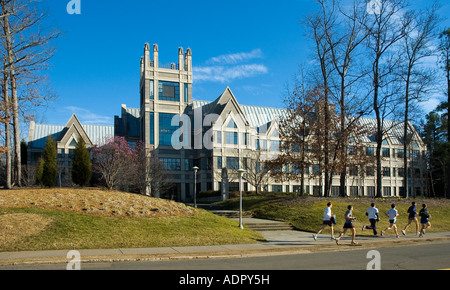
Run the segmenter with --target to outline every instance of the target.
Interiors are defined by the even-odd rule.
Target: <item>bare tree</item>
[[[243,175],[244,179],[254,187],[258,195],[260,187],[263,187],[269,183],[270,175],[269,168],[267,162],[266,153],[259,150],[254,151],[248,151],[245,160],[247,160],[245,166],[246,171]]]
[[[366,81],[367,69],[358,65],[355,61],[362,56],[361,48],[368,35],[364,29],[364,25],[367,21],[366,4],[356,0],[346,9],[339,7],[339,16],[340,21],[325,31],[331,54],[331,62],[334,68],[335,82],[333,86],[335,90],[337,109],[339,116],[339,124],[337,137],[339,142],[338,145],[342,161],[340,173],[340,195],[345,197],[346,179],[347,171],[349,139],[353,132],[357,128],[356,124],[361,116],[367,113],[368,109],[365,104],[368,94],[359,89],[362,81]]]
[[[401,58],[397,48],[399,41],[405,37],[405,33],[410,25],[410,19],[403,17],[403,11],[407,6],[406,0],[380,0],[379,10],[371,16],[365,27],[368,34],[367,43],[369,63],[367,65],[372,68],[372,82],[373,108],[376,118],[376,123],[375,140],[377,144],[376,151],[376,197],[382,197],[382,166],[381,162],[382,158],[381,150],[384,135],[391,128],[386,128],[386,122],[383,121],[389,116],[392,116],[399,102],[398,98],[399,86],[399,81],[395,73],[396,69],[401,63]]]
[[[23,81],[30,82],[30,77],[36,71],[42,70],[45,66],[47,62],[53,55],[54,49],[45,47],[50,41],[58,36],[59,32],[54,32],[44,35],[41,30],[42,22],[46,17],[46,13],[40,11],[36,0],[0,0],[1,14],[0,13],[1,25],[1,33],[2,47],[1,52],[5,60],[4,67],[4,75],[8,75],[8,81],[10,82],[11,102],[11,107],[14,138],[14,168],[15,184],[21,186],[21,167],[20,144],[20,124],[19,113],[21,105],[19,101],[19,87],[24,85]],[[28,95],[26,99],[35,101],[37,95]]]
[[[335,25],[336,19],[336,5],[334,0],[315,0],[320,5],[321,9],[319,12],[310,16],[306,17],[305,22],[311,34],[315,47],[315,56],[320,66],[320,78],[317,79],[318,86],[323,88],[324,113],[322,122],[327,125],[330,120],[329,102],[330,86],[330,76],[333,70],[333,67],[330,60],[331,56],[330,46],[327,40],[327,32]],[[324,195],[329,197],[331,189],[331,184],[330,182],[332,175],[329,171],[330,156],[329,155],[329,144],[330,136],[328,132],[325,132],[323,143],[324,164],[325,186],[325,190]]]
[[[404,110],[403,137],[403,148],[404,152],[403,157],[405,196],[409,196],[408,154],[406,154],[412,140],[412,136],[413,128],[410,128],[410,113],[414,108],[417,103],[425,101],[428,94],[433,89],[434,81],[434,71],[427,68],[423,65],[423,61],[427,58],[435,54],[435,50],[432,47],[432,42],[437,36],[437,27],[439,20],[437,15],[437,11],[439,7],[436,2],[428,9],[419,11],[409,11],[405,16],[411,24],[405,35],[401,49],[403,57],[400,73],[400,77],[404,84]],[[415,196],[415,190],[413,194]]]
[[[439,48],[440,54],[440,61],[443,65],[442,68],[445,72],[446,84],[446,90],[444,94],[448,95],[447,96],[447,101],[444,105],[447,112],[447,142],[450,142],[450,28],[446,28],[439,36],[440,42]],[[448,186],[446,193],[447,198],[450,198],[450,186]],[[446,179],[447,184],[450,184],[450,174],[447,174],[447,181]],[[447,165],[447,172],[450,172],[450,161]]]
[[[136,150],[134,151],[133,162],[131,162],[134,172],[131,176],[131,182],[136,189],[141,194],[146,194],[157,197],[162,193],[171,187],[173,183],[173,179],[164,167],[164,164],[159,159],[155,151],[148,153],[145,146],[141,141],[136,144]]]
[[[12,187],[11,176],[12,171],[11,138],[10,120],[11,118],[10,109],[10,105],[9,88],[8,90],[9,82],[9,76],[7,72],[3,69],[2,88],[2,95],[3,99],[2,104],[2,113],[3,111],[2,121],[5,126],[5,145],[2,149],[6,156],[5,161],[5,186],[8,190]]]
[[[108,139],[105,145],[92,149],[93,157],[93,171],[98,172],[104,181],[106,186],[110,190],[118,186],[123,184],[126,180],[130,179],[130,174],[134,174],[132,170],[128,170],[129,165],[133,163],[133,152],[129,147],[128,142],[122,137],[116,137],[112,139]]]

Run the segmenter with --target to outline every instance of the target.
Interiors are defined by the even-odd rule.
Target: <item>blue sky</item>
[[[48,0],[49,15],[48,24],[57,28],[63,33],[55,43],[57,50],[50,63],[48,74],[53,89],[59,98],[37,114],[37,122],[62,125],[67,122],[72,113],[76,113],[82,123],[103,124],[113,125],[114,115],[119,115],[121,104],[125,104],[129,107],[139,107],[139,64],[145,43],[158,44],[160,63],[177,62],[178,47],[191,48],[193,55],[194,78],[193,97],[198,100],[214,100],[229,86],[240,103],[250,105],[283,107],[282,98],[285,92],[285,85],[291,82],[301,63],[311,59],[311,54],[299,19],[312,10],[313,0],[300,0],[260,1],[248,0],[207,1],[199,0],[186,1],[166,0],[162,1],[144,0],[121,1],[113,0],[81,0],[81,15],[69,15],[66,10],[67,0]],[[450,14],[449,4],[445,4],[441,11],[442,15]],[[414,3],[427,3],[420,0]]]

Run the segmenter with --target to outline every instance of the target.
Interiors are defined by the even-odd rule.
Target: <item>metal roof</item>
[[[257,106],[244,105],[240,105],[247,119],[252,127],[259,127],[269,123],[277,119],[281,119],[288,114],[286,109]],[[388,120],[383,120],[383,131],[385,135],[389,140],[392,145],[402,145],[404,140],[403,131],[403,122]],[[359,118],[359,124],[368,127],[368,136],[362,136],[363,142],[371,143],[376,142],[374,138],[376,127],[376,119],[365,117]],[[214,102],[195,100],[193,102],[193,108],[205,107],[209,106]],[[408,134],[412,135],[416,131],[410,122],[409,124],[408,129]]]
[[[32,148],[44,148],[46,144],[48,136],[52,136],[56,141],[65,126],[54,125],[40,124],[35,124],[32,140],[29,140],[29,146]],[[91,140],[95,145],[103,145],[106,138],[110,137],[114,137],[114,126],[96,125],[82,125],[83,129],[84,129]]]
[[[284,116],[288,113],[285,109],[267,107],[244,105],[240,105],[240,106],[251,126],[256,128],[271,122]],[[193,100],[193,108],[195,109],[201,107],[205,107],[211,104],[213,102],[205,101]]]

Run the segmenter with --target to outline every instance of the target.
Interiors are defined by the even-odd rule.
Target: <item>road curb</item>
[[[360,242],[360,246],[351,246],[349,236],[340,245],[336,245],[334,241],[308,245],[276,245],[269,243],[265,243],[238,245],[224,245],[193,247],[175,247],[159,248],[125,249],[85,250],[80,250],[81,256],[80,263],[104,263],[121,262],[154,261],[186,260],[205,259],[246,258],[250,257],[283,255],[294,254],[304,254],[322,252],[345,251],[390,247],[396,247],[408,245],[424,244],[445,242],[450,240],[450,236],[436,236],[424,238],[400,239],[389,238],[385,240],[364,241]],[[38,265],[41,264],[66,264],[71,260],[65,257],[69,251],[61,250],[56,251],[25,252],[11,253],[0,253],[0,266]]]

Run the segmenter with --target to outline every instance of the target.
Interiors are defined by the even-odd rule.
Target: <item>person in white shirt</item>
[[[381,236],[383,236],[386,231],[391,229],[392,228],[393,228],[397,238],[399,238],[399,237],[396,224],[396,219],[399,215],[397,210],[395,208],[395,204],[391,204],[391,209],[386,212],[385,215],[389,217],[390,226],[381,232]]]
[[[324,211],[323,223],[321,228],[320,228],[316,234],[313,234],[314,241],[315,239],[316,241],[318,236],[326,226],[329,226],[331,229],[331,239],[335,239],[334,234],[334,230],[333,226],[335,222],[333,214],[331,210],[332,206],[331,202],[329,202],[328,201],[327,206]]]
[[[371,203],[371,207],[366,211],[366,215],[368,216],[370,222],[370,226],[365,226],[365,224],[362,228],[363,232],[366,229],[372,229],[373,231],[374,237],[378,237],[376,228],[376,224],[379,220],[379,212],[374,203]]]

